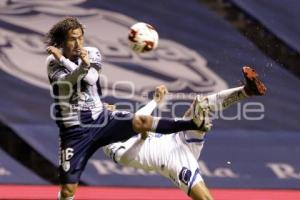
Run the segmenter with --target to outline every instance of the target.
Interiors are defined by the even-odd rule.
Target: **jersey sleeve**
[[[90,85],[94,85],[98,79],[99,78],[98,71],[99,70],[96,70],[95,66],[92,62],[90,67],[85,75],[84,74],[83,80]],[[60,63],[70,71],[72,72],[78,69],[81,66],[79,66],[68,59],[64,57],[61,57],[60,62]]]
[[[46,63],[48,72],[48,76],[51,82],[57,81],[63,77],[64,76],[65,76],[68,71],[66,70],[68,69],[63,68],[57,60],[56,60],[52,55],[47,58]]]
[[[119,163],[123,165],[130,165],[130,162],[136,159],[137,158],[140,151],[145,141],[146,140],[141,139],[141,138],[140,134],[135,137],[130,139],[134,141],[130,144],[132,145],[128,145],[125,151],[123,151],[121,155],[117,155],[119,156]]]
[[[98,82],[99,76],[99,72],[101,71],[102,67],[102,58],[100,52],[97,48],[92,47],[91,49],[91,46],[88,50],[89,57],[91,66],[89,70],[87,75],[85,76],[84,81],[85,81],[90,85],[92,85],[96,83],[97,80]]]
[[[151,114],[156,107],[157,107],[157,102],[156,104],[155,100],[153,100],[151,101],[141,108],[134,114],[139,115],[151,115]]]
[[[146,140],[141,139],[141,135],[137,135],[124,142],[119,142],[110,144],[103,147],[102,148],[106,156],[113,160],[115,162],[122,165],[129,166],[130,166],[130,162],[136,159],[137,158],[141,148],[145,141]]]
[[[81,79],[85,77],[88,72],[89,68],[85,67],[86,66],[81,65],[76,68],[75,67],[76,64],[66,67],[62,62],[58,61],[52,56],[49,56],[47,60],[48,76],[51,82],[56,81],[66,81],[74,85]],[[72,72],[71,69],[70,71],[71,67],[73,67]]]
[[[78,65],[63,56],[62,56],[58,62],[53,56],[49,56],[47,60],[48,69],[48,73],[50,80],[54,81],[61,80],[70,81],[73,85],[74,83],[75,85],[78,80],[83,78],[84,81],[90,85],[93,85],[98,81],[99,77],[99,73],[101,69],[102,65],[101,63],[102,61],[101,55],[98,49],[97,48],[89,47],[87,50],[89,55],[90,61],[90,65],[91,65],[89,69],[81,65]]]
[[[102,57],[100,52],[97,48],[93,47],[90,47],[86,50],[88,50],[89,58],[90,59],[91,67],[97,70],[98,71],[100,71],[102,68]]]

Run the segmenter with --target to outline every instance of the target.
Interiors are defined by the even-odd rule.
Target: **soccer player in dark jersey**
[[[98,49],[94,47],[84,47],[84,29],[82,24],[75,18],[71,17],[67,17],[54,25],[47,34],[47,51],[49,55],[46,62],[48,71],[48,75],[52,88],[52,95],[55,101],[51,107],[55,112],[52,117],[55,119],[60,131],[60,152],[59,177],[61,188],[59,195],[59,200],[70,200],[74,199],[74,195],[81,175],[86,165],[88,160],[97,149],[111,143],[128,139],[134,135],[148,131],[157,132],[164,134],[168,134],[185,130],[195,130],[208,131],[211,125],[207,116],[206,110],[201,108],[201,104],[196,104],[193,108],[193,117],[190,119],[180,119],[164,118],[141,115],[135,115],[131,113],[123,111],[110,111],[105,108],[100,98],[101,94],[101,90],[99,80],[99,76],[102,66],[101,55]]]

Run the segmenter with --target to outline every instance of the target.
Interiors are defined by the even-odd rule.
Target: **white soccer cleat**
[[[212,127],[212,123],[210,118],[209,115],[209,108],[208,99],[199,95],[197,95],[193,103],[193,121],[199,129],[198,130],[205,132],[206,132],[210,131]]]

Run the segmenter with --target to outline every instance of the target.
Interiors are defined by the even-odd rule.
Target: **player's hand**
[[[88,53],[88,51],[83,48],[81,48],[78,53],[81,60],[85,67],[90,67],[90,61]]]
[[[161,85],[157,87],[156,87],[154,95],[154,100],[158,103],[162,102],[162,101],[164,98],[167,93],[168,95],[168,90],[166,86],[165,85]]]
[[[61,50],[53,46],[48,46],[46,50],[48,54],[52,54],[55,58],[55,59],[59,61],[62,56],[63,56]]]

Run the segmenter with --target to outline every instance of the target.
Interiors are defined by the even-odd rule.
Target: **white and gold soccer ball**
[[[151,51],[155,49],[158,45],[159,37],[157,32],[154,27],[146,23],[142,22],[138,22],[130,27],[129,33],[128,35],[129,45],[132,50],[138,53],[143,53]]]

